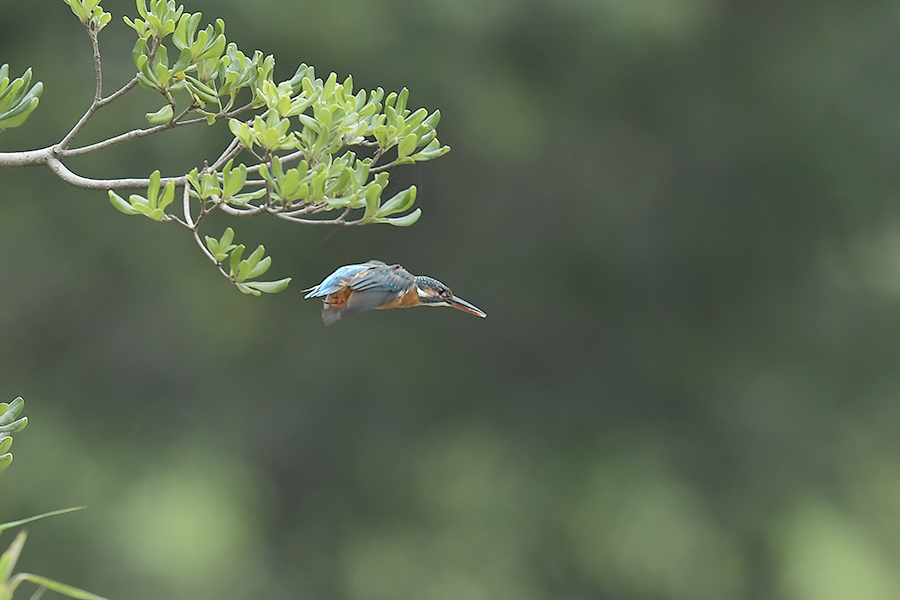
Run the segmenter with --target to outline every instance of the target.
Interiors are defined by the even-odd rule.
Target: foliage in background
[[[92,42],[96,84],[94,100],[82,117],[58,143],[38,150],[0,153],[0,167],[45,165],[67,183],[83,188],[108,190],[110,202],[121,212],[179,224],[190,231],[198,246],[219,271],[244,294],[279,293],[291,280],[257,281],[272,265],[261,244],[244,259],[245,245],[232,243],[235,234],[230,227],[221,237],[201,236],[200,227],[207,215],[218,210],[232,217],[270,216],[297,224],[346,226],[385,223],[405,227],[417,222],[421,209],[412,210],[417,190],[413,184],[382,201],[392,167],[435,159],[449,151],[435,136],[441,112],[407,108],[409,91],[355,90],[351,76],[339,82],[336,73],[318,79],[312,66],[301,64],[289,80],[274,80],[275,57],[257,51],[247,54],[226,40],[222,18],[201,29],[201,13],[188,13],[173,0],[137,0],[138,18],[123,20],[138,34],[132,54],[137,71],[133,78],[107,97],[103,95],[103,71],[98,36],[111,19],[98,0],[64,0],[83,24]],[[225,120],[234,138],[220,153],[183,174],[163,176],[157,169],[146,179],[92,179],[75,174],[64,164],[66,159],[95,152],[123,143],[185,125],[212,125]],[[71,143],[99,111],[139,86],[159,94],[164,105],[145,116],[150,126],[125,132],[78,148]],[[43,84],[30,85],[31,70],[9,84],[6,64],[0,70],[0,128],[21,126],[37,105]],[[126,199],[116,191],[145,188],[145,195],[133,193]],[[180,197],[177,210],[169,208]],[[243,155],[250,164],[238,161]]]
[[[40,597],[43,588],[49,589],[78,600],[105,600],[104,598],[81,589],[41,576],[25,572],[13,573],[15,567],[24,545],[28,533],[23,531],[18,534],[13,542],[9,547],[0,557],[0,600],[11,600],[18,586],[25,582],[30,582],[40,586],[32,599]],[[0,523],[0,532],[48,517],[80,510],[85,507],[74,507],[49,512],[12,522]]]
[[[29,573],[12,573],[23,548],[28,533],[21,531],[11,545],[0,557],[0,600],[10,600],[20,584],[27,581],[79,600],[105,600],[101,597],[85,591],[47,578]],[[28,423],[27,417],[15,418],[24,407],[24,400],[20,396],[10,403],[0,403],[0,473],[9,465],[13,457],[8,451],[12,443],[11,433],[21,431]],[[4,531],[44,518],[79,510],[84,507],[74,507],[49,512],[15,521],[0,524],[0,535]]]

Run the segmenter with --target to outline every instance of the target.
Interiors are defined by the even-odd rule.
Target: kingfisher
[[[323,297],[322,319],[327,326],[345,316],[374,309],[407,308],[417,306],[448,306],[484,318],[486,313],[452,293],[450,289],[438,280],[427,276],[415,276],[398,264],[390,265],[378,260],[371,260],[365,263],[341,266],[318,285],[301,291],[307,292],[305,298]]]

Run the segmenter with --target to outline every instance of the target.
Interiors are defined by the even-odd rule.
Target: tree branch
[[[108,179],[93,179],[80,176],[68,169],[57,156],[49,153],[44,162],[60,179],[76,187],[98,190],[145,189],[149,186],[151,180],[138,178]],[[187,185],[187,176],[179,177],[167,177],[160,180],[161,185],[165,185],[170,181],[174,181],[176,186]]]
[[[52,152],[52,146],[44,148],[30,151],[10,152],[0,152],[0,168],[5,168],[26,167],[42,165],[46,164],[48,158]]]
[[[254,216],[266,212],[265,208],[256,206],[251,209],[240,209],[223,202],[220,202],[215,206],[227,214],[236,217],[245,217]]]
[[[189,184],[184,185],[183,200],[183,207],[185,222],[188,227],[193,231],[197,230],[197,223],[193,219],[190,206]],[[201,208],[201,215],[202,213],[202,206]]]

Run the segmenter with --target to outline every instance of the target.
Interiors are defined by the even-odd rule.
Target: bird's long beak
[[[484,318],[486,317],[486,313],[468,302],[454,295],[449,301],[450,306],[468,313]]]

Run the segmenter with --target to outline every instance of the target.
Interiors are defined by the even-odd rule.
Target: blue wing
[[[388,266],[381,262],[381,267],[367,271],[361,271],[350,283],[350,288],[358,292],[371,291],[397,292],[411,289],[415,284],[415,277],[401,266],[397,264]]]
[[[362,264],[347,265],[340,267],[327,277],[319,284],[308,290],[305,298],[323,297],[347,287],[356,289],[354,283],[356,279],[378,269],[375,268],[386,266],[382,261],[372,260]]]

